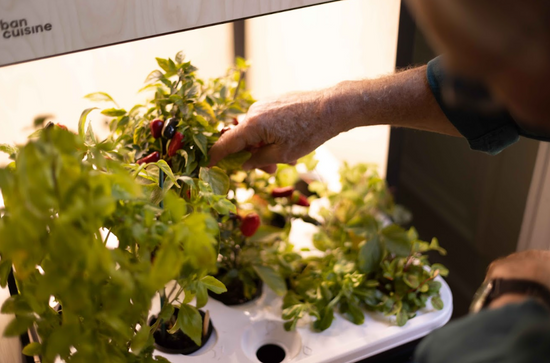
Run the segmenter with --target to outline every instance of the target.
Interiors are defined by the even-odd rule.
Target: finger
[[[276,145],[269,145],[256,150],[249,159],[243,165],[243,170],[249,170],[255,168],[261,168],[281,162],[284,162],[282,155],[280,155],[280,148]]]
[[[234,153],[239,152],[247,147],[246,137],[242,137],[242,127],[240,126],[235,127],[235,128],[224,133],[219,139],[211,148],[209,152],[210,160],[209,167],[216,165],[217,163],[228,155]]]
[[[272,174],[274,174],[277,170],[277,166],[276,164],[272,164],[261,168],[259,168],[267,173]]]

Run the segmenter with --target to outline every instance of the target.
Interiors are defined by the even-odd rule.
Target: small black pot
[[[210,318],[208,329],[205,335],[202,336],[201,342],[201,346],[196,345],[194,341],[186,335],[180,330],[173,334],[166,333],[164,339],[160,330],[160,329],[154,332],[153,336],[155,341],[154,346],[158,351],[170,354],[179,354],[188,355],[193,353],[204,347],[204,346],[211,336],[213,331],[213,325]],[[157,320],[157,316],[152,316],[149,320],[149,326],[152,326]],[[198,310],[204,321],[205,314],[202,310]],[[174,316],[177,316],[179,309],[175,308],[174,312]]]
[[[235,278],[228,284],[226,284],[227,292],[220,294],[215,294],[209,290],[208,292],[210,297],[221,302],[225,305],[229,306],[240,305],[251,301],[255,299],[261,295],[263,290],[263,283],[261,279],[258,279],[255,281],[256,285],[256,293],[250,298],[245,297],[244,292],[244,286],[243,282],[239,278]]]

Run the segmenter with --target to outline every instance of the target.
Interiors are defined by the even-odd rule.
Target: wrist
[[[367,109],[361,106],[365,101],[366,97],[363,97],[360,87],[357,86],[358,81],[345,81],[323,90],[320,103],[322,119],[334,127],[336,134],[348,131],[359,126],[368,126],[364,123],[365,117],[361,110]]]
[[[493,300],[487,307],[489,309],[496,309],[509,304],[515,304],[523,302],[530,298],[534,298],[531,296],[529,296],[525,294],[505,294]]]

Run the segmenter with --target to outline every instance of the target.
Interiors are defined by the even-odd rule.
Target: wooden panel
[[[108,45],[220,23],[318,4],[330,2],[335,0],[103,0],[0,0],[0,66]]]

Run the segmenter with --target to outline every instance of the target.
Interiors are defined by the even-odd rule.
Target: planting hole
[[[273,344],[267,344],[260,347],[256,352],[256,356],[260,362],[265,363],[279,363],[283,361],[286,355],[284,349],[277,345]]]

